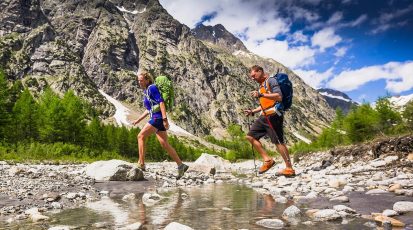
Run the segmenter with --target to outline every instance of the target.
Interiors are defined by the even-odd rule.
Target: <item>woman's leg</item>
[[[169,143],[168,140],[167,132],[165,131],[158,131],[156,134],[157,137],[161,145],[168,153],[171,157],[177,164],[179,167],[182,163],[182,162],[175,150]]]
[[[150,135],[156,132],[157,130],[157,129],[148,123],[142,128],[137,137],[138,143],[138,149],[139,159],[138,163],[144,165],[145,159],[145,139]]]

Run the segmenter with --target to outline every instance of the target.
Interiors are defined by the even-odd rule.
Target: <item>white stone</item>
[[[381,189],[373,189],[368,191],[364,194],[379,194],[388,193],[388,192]]]
[[[399,157],[397,156],[389,156],[384,159],[384,160],[386,163],[390,163],[399,159]]]
[[[293,205],[291,206],[290,206],[286,209],[284,211],[282,215],[285,218],[293,218],[297,217],[301,215],[301,213],[300,209]]]
[[[194,229],[190,227],[176,222],[171,222],[171,223],[167,225],[164,229],[165,230],[192,230]]]
[[[257,221],[256,224],[267,228],[274,229],[282,229],[284,226],[285,225],[283,221],[278,219],[264,219]]]
[[[308,193],[305,197],[307,199],[314,199],[318,197],[318,193],[314,192],[312,192]]]
[[[398,212],[397,212],[393,210],[387,209],[385,210],[384,210],[382,214],[385,216],[389,217],[398,215]]]
[[[349,202],[349,198],[346,196],[338,196],[340,197],[335,197],[330,199],[330,201],[336,201],[344,203]]]
[[[339,212],[343,212],[342,211],[349,213],[356,213],[356,211],[355,210],[348,207],[344,205],[336,205],[332,208],[335,210]]]
[[[130,193],[128,194],[124,196],[123,196],[122,200],[126,201],[129,200],[135,200],[136,199],[136,195],[134,193]]]
[[[163,197],[162,198],[159,194],[155,193],[145,193],[142,197],[142,201],[145,205],[150,206],[154,205],[155,204],[160,201]]]
[[[72,228],[69,226],[55,226],[48,229],[49,230],[69,230]]]
[[[30,219],[31,218],[33,222],[36,222],[44,220],[48,220],[50,218],[47,216],[42,215],[39,213],[37,214],[30,215]]]
[[[413,202],[405,201],[398,201],[400,202],[396,202],[393,206],[393,210],[399,213],[412,212],[413,210]]]
[[[132,224],[131,224],[124,227],[117,229],[120,230],[139,230],[142,226],[143,225],[139,222],[137,222]]]
[[[337,211],[333,209],[322,209],[324,210],[319,210],[314,213],[313,213],[312,217],[313,217],[315,221],[322,221],[335,220],[341,218],[341,217]]]
[[[135,181],[143,179],[143,172],[136,167],[135,165],[125,161],[119,160],[111,160],[107,161],[96,161],[91,164],[87,165],[85,171],[86,175],[99,181],[128,181],[130,180]]]

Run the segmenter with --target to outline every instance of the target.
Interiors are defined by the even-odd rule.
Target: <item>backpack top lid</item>
[[[282,99],[281,103],[278,103],[277,105],[277,109],[285,111],[291,108],[293,99],[293,88],[292,83],[289,79],[287,74],[283,73],[278,73],[273,76],[274,77],[276,78],[281,90],[283,96]]]
[[[171,110],[174,104],[174,94],[173,83],[168,77],[164,75],[161,75],[155,78],[155,84],[158,88],[161,93],[161,95],[163,99],[167,110]]]

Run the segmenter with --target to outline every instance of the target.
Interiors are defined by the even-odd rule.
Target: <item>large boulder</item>
[[[231,165],[229,161],[222,158],[220,156],[207,154],[208,153],[203,153],[194,163],[190,169],[190,170],[194,171],[203,172],[209,174],[214,174],[217,172],[229,172],[230,170]]]
[[[98,161],[93,163],[86,166],[85,171],[86,175],[99,181],[134,181],[143,180],[143,172],[134,165],[128,162],[120,160],[110,160],[108,161]]]

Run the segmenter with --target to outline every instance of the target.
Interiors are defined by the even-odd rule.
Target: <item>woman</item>
[[[138,150],[139,156],[138,167],[144,171],[145,169],[145,147],[144,143],[146,138],[150,135],[155,133],[162,147],[166,150],[173,160],[177,163],[178,167],[178,174],[176,178],[180,179],[183,175],[189,168],[187,165],[183,164],[181,160],[173,147],[168,143],[168,139],[166,130],[169,129],[169,125],[168,120],[166,114],[166,110],[163,98],[162,98],[159,90],[155,84],[153,84],[153,79],[149,72],[144,72],[139,74],[137,79],[140,87],[144,90],[144,94],[143,103],[147,110],[136,120],[133,122],[133,126],[137,124],[142,120],[150,113],[150,119],[148,123],[144,126],[140,132],[137,137],[138,141]]]

